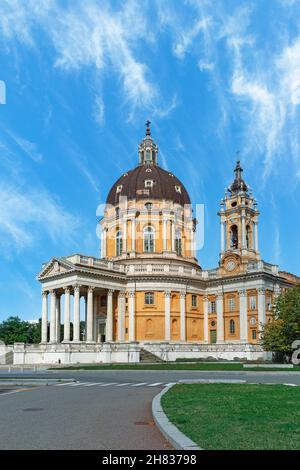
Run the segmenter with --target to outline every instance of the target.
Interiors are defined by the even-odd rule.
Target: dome
[[[127,197],[128,200],[139,199],[149,200],[153,199],[168,200],[183,206],[191,203],[188,193],[179,179],[170,172],[163,169],[156,164],[150,163],[144,163],[122,175],[110,189],[107,199],[107,204],[118,205],[120,197]]]

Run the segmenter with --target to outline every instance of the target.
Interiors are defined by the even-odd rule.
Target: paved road
[[[163,437],[156,428],[152,420],[151,409],[152,398],[168,383],[176,382],[181,379],[209,378],[214,379],[220,378],[245,380],[256,383],[292,383],[300,385],[300,373],[248,372],[196,371],[115,371],[52,371],[34,374],[35,377],[72,378],[78,381],[73,385],[54,385],[37,387],[11,394],[0,393],[0,449],[122,449],[126,450],[137,449],[156,450],[169,448]],[[1,371],[0,377],[16,375]],[[32,376],[32,373],[25,373],[24,377]]]

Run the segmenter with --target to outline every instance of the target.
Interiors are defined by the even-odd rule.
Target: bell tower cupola
[[[260,259],[258,243],[258,218],[259,214],[256,201],[253,197],[252,192],[242,177],[243,170],[238,159],[234,172],[235,175],[232,183],[225,191],[225,197],[221,200],[220,207],[218,214],[220,218],[221,233],[220,264],[228,271],[233,270],[239,265],[243,265],[248,264],[248,261]]]
[[[151,136],[151,132],[150,125],[151,123],[148,119],[145,125],[146,125],[146,132],[145,136],[142,141],[139,145],[139,164],[142,165],[146,164],[147,165],[156,165],[157,163],[157,158],[158,148],[156,144],[153,140]]]

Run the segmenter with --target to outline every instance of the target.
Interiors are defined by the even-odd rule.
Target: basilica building
[[[42,336],[40,345],[25,345],[21,343],[14,344],[14,363],[56,363],[138,362],[146,358],[170,361],[182,358],[265,360],[269,357],[259,344],[261,326],[272,319],[274,301],[281,291],[300,281],[296,276],[279,270],[277,266],[263,261],[259,250],[258,233],[259,213],[256,201],[243,177],[243,169],[237,160],[232,183],[221,200],[218,214],[220,225],[220,251],[218,267],[207,270],[202,269],[196,256],[196,243],[197,225],[204,222],[196,220],[188,192],[182,183],[172,172],[162,169],[158,163],[158,148],[151,135],[150,124],[148,120],[145,136],[139,145],[137,166],[120,176],[108,193],[104,214],[99,223],[101,234],[101,254],[99,258],[78,254],[52,259],[43,266],[38,278],[42,286]]]

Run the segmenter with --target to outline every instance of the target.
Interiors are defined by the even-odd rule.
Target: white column
[[[216,307],[217,309],[217,342],[220,343],[224,342],[224,326],[223,307],[223,294],[218,294],[217,297]]]
[[[65,287],[65,294],[64,313],[64,342],[69,342],[70,340],[70,289],[69,287]]]
[[[258,288],[258,317],[259,329],[263,323],[264,325],[266,321],[265,308],[266,310],[265,299],[265,290],[264,288],[260,288],[259,290]]]
[[[56,299],[56,342],[59,343],[60,343],[60,336],[61,314],[61,305],[60,300],[61,296],[57,294]]]
[[[42,295],[42,314],[41,333],[41,342],[43,343],[47,343],[48,335],[47,336],[48,326],[48,292],[43,290]]]
[[[242,223],[242,248],[245,248],[246,246],[246,231],[245,222],[245,218],[243,215],[241,219]]]
[[[118,341],[124,341],[125,339],[125,292],[120,291],[118,297]]]
[[[93,341],[97,342],[97,297],[95,294],[93,297]]]
[[[80,287],[75,285],[74,290],[74,311],[73,332],[73,341],[75,342],[79,342],[80,340]]]
[[[166,251],[167,249],[167,221],[164,217],[163,222],[163,251]]]
[[[259,250],[258,239],[258,224],[256,221],[254,225],[255,233],[255,249],[258,253]]]
[[[50,293],[51,302],[50,307],[50,341],[51,343],[55,343],[56,341],[56,292],[55,290],[51,290]]]
[[[239,300],[240,320],[240,341],[243,342],[248,342],[248,329],[247,308],[247,294],[245,290],[241,290],[240,292],[239,290]]]
[[[88,287],[87,300],[87,312],[86,333],[86,341],[89,342],[93,342],[93,294],[94,288],[91,286]]]
[[[180,340],[182,341],[186,341],[186,294],[184,293],[180,293]]]
[[[221,244],[220,249],[222,254],[225,250],[224,235],[224,224],[223,220],[220,224],[221,232],[221,236],[220,241],[221,239]]]
[[[204,323],[203,327],[204,331],[204,342],[207,343],[209,342],[208,331],[209,333],[208,324],[208,317],[209,305],[209,301],[207,296],[204,296],[204,306],[203,304],[204,312]]]
[[[136,233],[136,222],[134,217],[131,221],[131,252],[134,253],[135,253],[135,249]]]
[[[171,291],[165,291],[165,341],[170,341],[171,339],[171,312],[170,305],[171,295]]]
[[[135,292],[136,291],[133,290],[129,291],[129,341],[135,341]]]
[[[126,219],[123,223],[123,241],[122,252],[125,253],[127,252],[127,222]]]
[[[171,251],[175,251],[175,221],[172,221],[171,224]]]
[[[113,294],[114,290],[108,290],[107,297],[107,311],[106,330],[106,341],[113,341]]]

